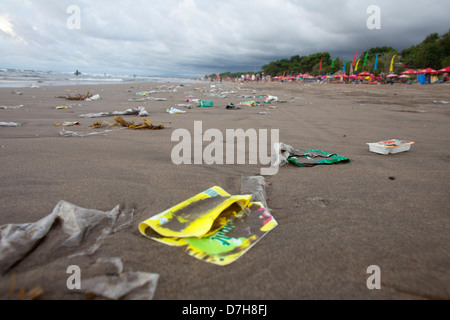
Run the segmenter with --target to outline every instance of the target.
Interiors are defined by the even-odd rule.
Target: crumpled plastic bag
[[[61,222],[63,232],[69,236],[60,246],[75,247],[80,245],[85,235],[94,227],[102,221],[106,222],[106,226],[97,240],[102,240],[108,235],[114,232],[114,228],[116,221],[122,213],[119,205],[110,211],[105,212],[92,209],[85,209],[77,206],[65,201],[60,201],[51,213],[37,222],[21,224],[11,224],[0,226],[0,274],[4,273],[21,260],[27,256],[48,233],[57,219]],[[99,248],[95,243],[89,250],[92,252]]]
[[[81,281],[81,290],[87,294],[91,294],[113,300],[117,300],[121,299],[126,300],[149,300],[153,299],[159,278],[159,274],[140,272],[124,272],[122,260],[116,256],[112,258],[102,258],[98,259],[96,264],[102,264],[109,263],[115,266],[116,270],[115,272],[110,272],[106,275],[95,276]]]

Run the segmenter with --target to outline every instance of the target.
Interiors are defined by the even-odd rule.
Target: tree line
[[[351,68],[358,73],[365,71],[378,75],[381,73],[389,73],[392,61],[394,61],[394,72],[402,72],[408,68],[419,69],[430,67],[437,70],[450,66],[450,30],[442,35],[435,33],[428,35],[420,44],[412,46],[399,52],[396,48],[384,46],[372,48],[361,53],[355,60],[347,61],[343,60],[338,57],[333,57],[327,52],[316,53],[306,56],[295,55],[288,59],[287,58],[274,61],[262,66],[260,72],[227,72],[219,74],[223,78],[234,78],[239,77],[243,74],[253,74],[257,73],[275,76],[286,76],[306,73],[316,75],[334,74],[344,70],[348,75]],[[216,78],[216,74],[206,76]]]

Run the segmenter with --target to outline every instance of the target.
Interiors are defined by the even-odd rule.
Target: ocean
[[[199,80],[193,79],[180,78],[172,77],[156,77],[146,76],[124,75],[96,74],[82,73],[77,76],[75,73],[63,72],[43,71],[29,70],[7,69],[0,69],[0,87],[7,88],[22,88],[36,86],[56,86],[79,85],[125,83],[171,83],[175,82],[184,83],[196,82]]]

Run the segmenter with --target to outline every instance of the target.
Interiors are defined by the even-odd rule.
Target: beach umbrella
[[[402,75],[398,77],[403,79],[404,78],[408,78],[410,77],[406,74],[402,74],[404,75]]]
[[[397,77],[399,76],[396,74],[390,74],[386,76],[386,77],[390,78]]]
[[[421,74],[425,73],[427,74],[438,73],[437,71],[431,68],[429,68],[421,70],[417,73],[423,73]]]
[[[358,76],[372,76],[372,74],[366,71],[359,73]]]
[[[446,73],[450,72],[450,66],[443,69],[437,71],[440,73]]]
[[[416,71],[412,69],[409,69],[400,73],[403,75],[411,74],[417,74],[417,73]]]

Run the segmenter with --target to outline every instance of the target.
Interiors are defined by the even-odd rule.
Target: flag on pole
[[[397,54],[395,54],[392,59],[390,67],[390,72],[393,72],[394,70],[394,66],[393,68],[395,57],[396,59]]]
[[[374,66],[374,70],[377,70],[378,61],[379,53],[377,53]]]
[[[368,51],[365,56],[364,62],[364,66],[368,65],[367,64],[367,60],[369,53],[369,51]]]
[[[359,51],[360,50],[357,50],[354,57],[352,64],[353,68],[355,66],[356,62],[357,55]]]

